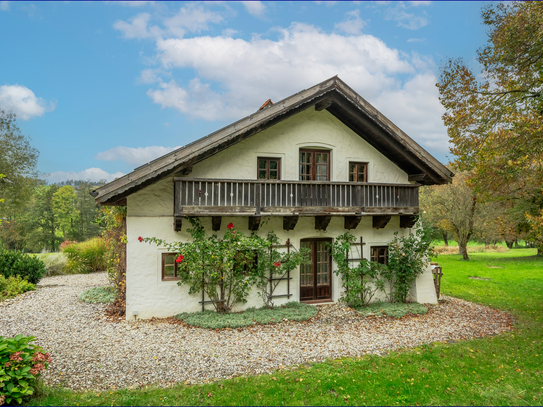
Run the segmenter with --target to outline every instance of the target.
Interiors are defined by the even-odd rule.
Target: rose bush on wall
[[[197,218],[189,218],[192,227],[187,231],[191,234],[192,242],[176,242],[170,243],[160,239],[138,237],[139,242],[153,243],[178,254],[176,261],[178,269],[179,285],[187,284],[189,288],[189,294],[198,294],[203,290],[217,312],[222,313],[230,312],[237,303],[247,303],[247,298],[253,286],[258,288],[265,304],[269,307],[273,307],[272,296],[277,284],[270,284],[270,280],[273,276],[293,269],[304,261],[303,253],[280,253],[272,247],[280,242],[272,231],[264,238],[259,236],[255,233],[248,235],[235,230],[233,223],[229,223],[223,238],[219,239],[217,235],[207,236],[204,228]]]

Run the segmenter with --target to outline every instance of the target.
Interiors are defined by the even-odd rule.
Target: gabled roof
[[[266,107],[217,131],[135,169],[130,173],[96,189],[93,194],[97,203],[111,205],[125,205],[127,196],[167,176],[181,171],[191,166],[308,108],[315,106],[316,111],[326,109],[333,115],[402,169],[409,175],[409,179],[425,185],[450,183],[454,174],[431,155],[370,104],[336,76],[273,104],[265,103]]]

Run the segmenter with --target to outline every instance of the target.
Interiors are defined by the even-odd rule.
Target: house
[[[312,251],[315,261],[292,272],[289,280],[282,282],[283,297],[277,299],[276,304],[292,300],[314,302],[337,301],[341,295],[341,279],[332,273],[333,264],[325,244],[347,230],[361,239],[362,257],[385,263],[389,243],[397,231],[401,235],[410,232],[419,209],[418,190],[420,185],[444,184],[451,181],[453,174],[340,79],[334,77],[275,103],[269,100],[256,112],[232,124],[146,164],[94,191],[96,202],[105,205],[127,205],[127,318],[132,318],[136,311],[139,318],[166,317],[182,312],[202,310],[202,295],[188,295],[188,288],[176,284],[174,257],[162,248],[138,242],[138,237],[156,237],[170,242],[189,238],[187,217],[199,217],[209,233],[223,234],[230,222],[243,232],[273,230],[284,242],[288,240],[295,248],[306,247]],[[423,303],[437,303],[431,272],[429,267],[416,281],[411,291],[411,299]],[[246,307],[262,305],[261,299],[252,291]]]

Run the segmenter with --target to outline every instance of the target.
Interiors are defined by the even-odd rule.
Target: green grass
[[[426,314],[428,310],[425,306],[418,303],[395,303],[377,302],[365,306],[356,308],[359,313],[364,316],[374,315],[375,316],[387,316],[397,318],[401,318],[408,314]]]
[[[110,303],[114,301],[116,297],[117,293],[115,288],[110,286],[105,286],[101,287],[96,287],[86,290],[79,295],[79,300],[89,303]]]
[[[280,322],[284,319],[295,321],[305,321],[318,314],[318,309],[314,306],[297,302],[289,302],[282,306],[278,306],[273,309],[268,309],[265,306],[259,309],[251,308],[239,313],[221,314],[208,310],[202,312],[177,314],[175,317],[192,326],[211,329],[236,328],[246,327],[257,324],[267,324]]]
[[[463,262],[458,255],[442,256],[438,259],[444,273],[442,286],[444,293],[512,312],[515,318],[515,331],[495,336],[449,344],[433,343],[418,348],[392,352],[386,356],[372,356],[332,360],[293,370],[284,370],[268,375],[238,378],[205,385],[179,385],[166,389],[152,387],[111,391],[76,392],[57,388],[46,388],[41,396],[31,401],[35,405],[329,405],[543,405],[543,258],[529,257],[536,254],[535,249],[520,249],[503,253],[473,254],[471,262]],[[471,280],[470,276],[486,277],[491,280]]]

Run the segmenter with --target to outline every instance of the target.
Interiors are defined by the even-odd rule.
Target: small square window
[[[367,182],[368,177],[367,174],[367,169],[368,165],[367,163],[353,162],[349,162],[349,182]]]
[[[388,246],[372,246],[370,250],[371,260],[372,261],[385,265],[388,264]]]
[[[257,165],[257,179],[262,180],[280,180],[280,158],[275,158],[259,157],[257,160],[258,164]]]
[[[162,253],[162,281],[175,280],[179,280],[178,273],[178,265],[175,260],[179,254],[173,253]]]

